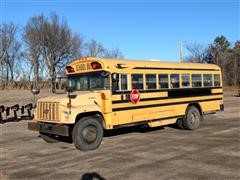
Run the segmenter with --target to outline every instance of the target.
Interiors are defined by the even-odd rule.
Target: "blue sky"
[[[193,1],[187,0],[182,1],[170,0],[159,1],[155,0],[134,1],[130,0],[104,1],[85,1],[78,0],[62,1],[48,0],[40,1],[35,0],[29,1],[5,0],[1,0],[1,22],[13,22],[21,26],[25,25],[28,19],[33,16],[41,13],[48,15],[53,11],[66,19],[71,29],[75,32],[82,34],[88,40],[93,38],[103,43],[105,47],[110,49],[117,47],[121,50],[125,58],[134,59],[157,59],[171,61],[175,61],[179,60],[179,42],[182,41],[186,44],[196,42],[206,45],[212,42],[217,35],[225,35],[229,41],[233,43],[240,38],[239,31],[239,1],[233,0],[218,1],[214,0]],[[187,53],[185,48],[184,54]]]

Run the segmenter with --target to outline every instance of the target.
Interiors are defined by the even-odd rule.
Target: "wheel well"
[[[75,121],[75,125],[81,118],[91,116],[96,118],[102,125],[105,130],[105,123],[102,113],[97,111],[91,111],[93,112],[88,112],[80,113],[76,116]]]
[[[202,111],[201,106],[197,103],[190,103],[187,108],[186,110],[191,106],[195,106],[199,111],[202,116]]]

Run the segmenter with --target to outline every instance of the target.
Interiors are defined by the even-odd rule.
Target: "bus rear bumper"
[[[69,131],[70,133],[69,126],[65,125],[54,124],[46,123],[30,122],[28,122],[28,129],[34,131],[39,131],[40,133],[44,133],[57,135],[64,136],[69,136]]]

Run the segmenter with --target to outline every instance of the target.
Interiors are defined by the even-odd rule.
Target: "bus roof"
[[[202,70],[216,71],[220,71],[220,67],[216,65],[212,64],[192,63],[188,63],[184,62],[180,63],[181,62],[165,62],[161,61],[141,60],[137,60],[117,59],[99,58],[95,57],[85,57],[87,58],[82,58],[74,61],[68,66],[76,66],[79,64],[89,62],[98,62],[103,65],[103,69],[105,70],[112,71],[117,71],[121,69],[129,69],[127,70],[133,69],[144,70],[148,69],[157,70]]]

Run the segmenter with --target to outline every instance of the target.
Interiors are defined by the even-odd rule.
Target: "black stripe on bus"
[[[138,109],[149,108],[158,107],[165,106],[176,105],[190,103],[205,102],[209,101],[222,100],[222,98],[213,98],[211,99],[198,100],[192,101],[174,102],[169,103],[155,104],[148,105],[136,106],[127,107],[113,108],[112,110],[113,112],[118,111],[122,111],[129,110]]]
[[[158,100],[171,99],[175,99],[177,98],[169,97],[156,97],[152,98],[146,98],[140,99],[140,102],[151,101]],[[181,98],[193,97],[206,96],[212,96],[217,95],[221,95],[224,93],[216,93],[214,94],[209,94],[205,95],[205,94],[200,95],[196,95],[192,94],[186,95],[183,97],[178,97]],[[125,103],[131,102],[130,98],[128,96],[128,99],[124,100],[118,100],[112,101],[112,104],[116,104]]]
[[[191,70],[198,71],[196,70],[203,71],[221,71],[218,69],[201,69],[187,68],[163,68],[149,67],[135,67],[132,69],[147,70]]]
[[[218,87],[206,87],[190,88],[180,88],[164,89],[160,89],[144,90],[139,90],[140,93],[147,93],[162,92],[177,91],[188,91],[188,92],[192,90],[192,91],[196,91],[197,90],[201,91],[205,89],[210,89],[208,90],[215,89],[223,88],[220,86],[216,86]],[[127,90],[125,91],[113,91],[113,95],[122,94],[130,94],[131,92],[131,90]]]
[[[182,89],[170,89],[168,92],[168,97],[175,98],[192,97],[198,96],[202,96],[211,95],[212,94],[211,89],[212,88],[186,88],[188,89],[184,88],[180,88]]]
[[[170,119],[177,118],[181,118],[185,116],[183,115],[179,115],[181,116],[171,116],[162,118],[147,120],[141,120],[137,122],[131,123],[131,122],[126,124],[116,125],[113,126],[113,128],[117,128],[127,126],[134,125],[147,124],[145,123],[160,121]]]
[[[169,99],[169,97],[157,97],[153,98],[148,98],[140,99],[140,101],[149,101],[158,100]],[[118,100],[112,101],[112,104],[126,103],[131,102],[130,97],[126,97],[129,99],[123,100]]]
[[[160,92],[165,92],[169,90],[170,89],[155,89],[151,90],[137,90],[141,93],[145,93]],[[131,90],[124,90],[122,91],[113,91],[113,95],[122,94],[130,94],[131,92]]]

